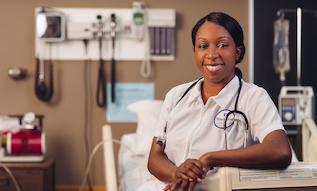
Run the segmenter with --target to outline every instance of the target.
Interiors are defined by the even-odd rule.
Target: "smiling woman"
[[[207,92],[207,88],[202,89],[204,93],[209,95],[203,95],[203,97],[215,96],[224,86],[232,80],[235,75],[235,64],[240,63],[244,57],[245,51],[245,47],[243,41],[243,31],[237,21],[231,17],[231,19],[224,19],[223,13],[213,13],[208,15],[197,22],[192,32],[192,41],[194,49],[197,67],[199,68],[203,75],[206,83],[218,83],[217,88],[212,88],[213,92]]]
[[[221,84],[221,88],[231,81],[235,75],[235,65],[242,51],[242,46],[236,47],[233,39],[228,31],[223,27],[219,25],[209,22],[205,22],[198,30],[196,36],[196,43],[194,49],[197,67],[199,68],[203,75],[205,80],[204,84],[211,83]],[[210,96],[215,96],[218,92],[213,92]],[[208,90],[205,87],[204,90]],[[210,95],[204,95],[208,97]],[[205,93],[209,92],[204,91]]]
[[[224,166],[266,168],[287,167],[291,162],[291,151],[285,131],[275,105],[265,90],[253,84],[244,82],[241,78],[241,73],[235,66],[243,59],[245,52],[242,29],[235,19],[224,13],[215,12],[210,14],[198,21],[192,31],[192,38],[197,68],[201,71],[203,78],[196,81],[180,85],[175,87],[167,93],[161,112],[157,128],[152,144],[148,166],[150,172],[157,178],[147,190],[199,190],[206,183],[204,179],[211,174],[216,172],[218,168]],[[218,121],[220,113],[225,120],[230,115],[229,126]],[[166,148],[156,142],[157,138],[163,136]]]

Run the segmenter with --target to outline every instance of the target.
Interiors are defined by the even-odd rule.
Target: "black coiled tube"
[[[42,101],[49,101],[52,97],[54,92],[53,81],[53,65],[51,61],[50,62],[50,69],[49,67],[50,75],[50,85],[49,89],[47,89],[47,87],[44,81],[40,82],[40,85],[39,82],[39,77],[40,61],[38,57],[36,60],[36,70],[35,87],[35,92],[37,97]],[[50,90],[48,91],[46,90]]]

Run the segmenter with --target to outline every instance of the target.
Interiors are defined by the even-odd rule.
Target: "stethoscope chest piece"
[[[166,146],[166,140],[165,136],[161,137],[162,136],[159,136],[156,141],[156,144],[162,145],[161,146],[164,150]]]

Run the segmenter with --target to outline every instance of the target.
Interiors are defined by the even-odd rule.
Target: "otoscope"
[[[102,36],[103,38],[102,29],[103,26],[102,21],[102,16],[100,15],[97,16],[98,22],[98,28],[97,35],[99,42],[100,60],[99,72],[97,88],[97,97],[96,95],[97,101],[97,105],[100,107],[104,107],[106,104],[106,92],[105,81],[106,79],[104,73],[104,69],[102,55]],[[100,92],[100,87],[101,89],[102,92]]]

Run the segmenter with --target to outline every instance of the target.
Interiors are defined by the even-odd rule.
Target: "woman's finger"
[[[179,187],[181,185],[182,181],[183,180],[179,179],[177,180],[173,182],[172,182],[166,186],[163,190],[166,191],[176,191]]]
[[[187,159],[185,162],[178,167],[178,173],[177,178],[181,178],[185,180],[192,181],[196,181],[200,182],[207,170],[203,163],[195,159]]]
[[[188,187],[188,191],[193,191],[197,183],[195,182],[190,182]]]
[[[179,191],[188,191],[189,181],[185,180],[182,180],[181,184],[179,188]]]

